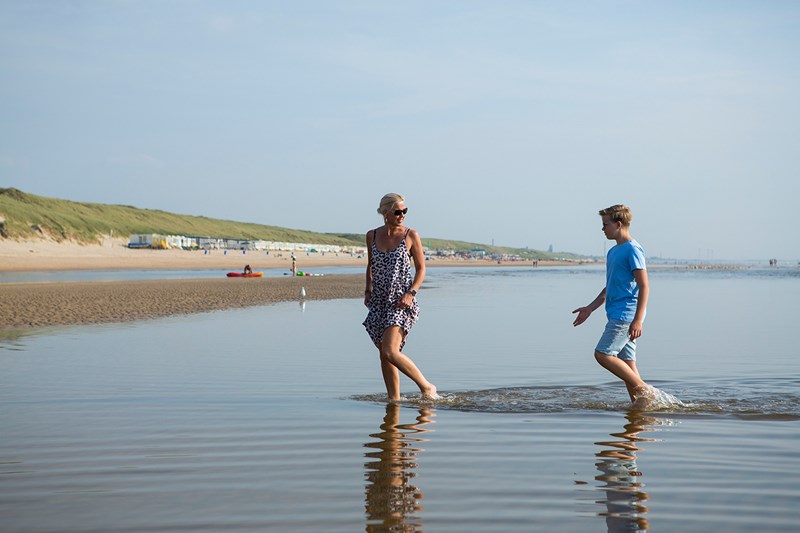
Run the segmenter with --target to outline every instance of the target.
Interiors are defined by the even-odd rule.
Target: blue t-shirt
[[[607,318],[632,322],[637,308],[639,290],[633,274],[634,270],[646,270],[644,251],[637,241],[631,240],[625,243],[613,246],[607,254],[606,279],[606,295],[605,306]]]

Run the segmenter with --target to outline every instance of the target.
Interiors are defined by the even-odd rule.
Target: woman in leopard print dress
[[[437,398],[436,387],[428,381],[410,358],[402,353],[407,334],[416,321],[419,313],[416,295],[425,277],[425,264],[421,241],[417,232],[403,225],[407,210],[402,195],[391,193],[382,198],[378,211],[384,218],[384,225],[367,233],[366,238],[369,261],[366,273],[366,286],[364,303],[370,310],[363,324],[380,354],[381,368],[389,400],[395,401],[400,399],[399,371],[415,382],[425,398]],[[410,258],[413,258],[414,268],[413,276]]]

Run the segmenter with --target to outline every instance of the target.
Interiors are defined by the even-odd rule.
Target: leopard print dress
[[[404,346],[407,334],[419,317],[419,307],[415,297],[410,308],[404,309],[395,306],[404,293],[409,290],[413,282],[411,263],[405,240],[408,234],[408,229],[400,244],[394,249],[385,253],[377,248],[374,229],[372,248],[372,260],[370,264],[372,283],[368,314],[363,324],[374,344],[380,347],[384,332],[389,326],[399,326],[403,332],[403,337],[400,348]]]

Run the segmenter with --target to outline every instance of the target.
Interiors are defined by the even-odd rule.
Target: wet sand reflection
[[[375,449],[364,454],[369,460],[365,463],[366,493],[366,531],[370,533],[387,531],[398,532],[423,531],[420,513],[424,508],[419,504],[425,495],[413,482],[417,475],[417,456],[423,450],[420,445],[428,440],[420,435],[433,430],[422,428],[431,423],[435,413],[430,407],[419,407],[415,422],[410,424],[400,424],[400,404],[389,403],[379,432],[369,436],[380,440],[365,443],[365,447]]]
[[[648,426],[657,425],[658,421],[654,418],[645,416],[637,412],[631,412],[626,415],[627,422],[622,432],[610,434],[618,439],[594,443],[603,448],[595,454],[599,459],[595,466],[601,473],[594,479],[602,483],[598,488],[605,492],[605,498],[596,502],[606,506],[606,510],[597,514],[605,518],[608,532],[627,532],[648,531],[650,526],[646,516],[648,509],[645,502],[650,498],[644,488],[643,475],[637,465],[637,453],[642,449],[637,445],[642,442],[654,442],[655,439],[639,437],[640,432],[653,431]]]

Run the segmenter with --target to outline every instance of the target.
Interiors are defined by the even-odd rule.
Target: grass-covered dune
[[[271,241],[350,246],[364,245],[364,235],[348,233],[320,233],[288,228],[186,215],[129,206],[79,202],[44,197],[27,193],[14,188],[0,188],[0,239],[23,240],[45,238],[61,241],[72,241],[85,244],[93,244],[110,235],[126,237],[132,234],[152,233]],[[516,255],[527,258],[547,259],[556,258],[581,258],[577,255],[568,253],[549,253],[537,250],[490,246],[469,242],[424,238],[424,244],[432,249],[449,249],[458,251],[480,249],[493,253]]]
[[[200,236],[209,236],[250,240],[349,245],[359,244],[359,241],[341,235],[318,233],[257,224],[178,214],[157,210],[143,209],[130,206],[76,202],[33,195],[12,188],[0,189],[0,225],[0,234],[3,238],[22,239],[50,238],[59,241],[69,240],[87,244],[95,243],[102,237],[112,235],[126,237],[131,234],[148,233]]]

